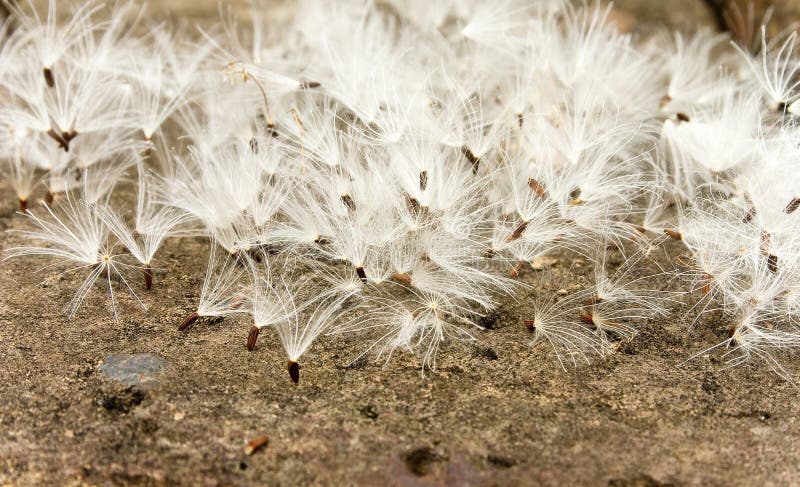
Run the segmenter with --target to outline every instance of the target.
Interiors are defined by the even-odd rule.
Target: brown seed
[[[535,321],[533,320],[523,320],[523,324],[525,325],[528,330],[532,332],[535,331],[536,325]]]
[[[251,455],[258,450],[266,446],[269,442],[269,438],[267,435],[263,435],[249,441],[244,448],[244,453],[247,455]]]
[[[287,369],[289,373],[291,379],[295,384],[299,383],[299,377],[300,371],[299,364],[295,361],[290,360],[288,363]]]
[[[788,203],[784,211],[786,214],[790,214],[797,210],[800,206],[800,197],[795,197]]]
[[[770,272],[775,273],[777,273],[778,269],[778,257],[774,254],[769,254],[767,257],[767,266]]]
[[[299,86],[299,89],[311,89],[320,87],[322,85],[318,82],[314,81],[304,81],[306,82],[301,82]]]
[[[260,328],[256,326],[252,326],[249,332],[247,340],[247,347],[248,351],[252,351],[255,347],[260,333]]]
[[[146,290],[150,290],[152,289],[153,279],[153,271],[152,267],[148,266],[146,266],[143,271],[144,275],[145,287]]]
[[[419,201],[406,193],[404,194],[407,210],[412,213],[417,213],[421,208]]]
[[[595,321],[592,315],[591,314],[587,314],[583,313],[585,314],[579,314],[579,319],[585,323],[594,325]]]
[[[667,229],[664,229],[664,233],[668,236],[676,240],[682,240],[682,235],[679,231]]]
[[[396,281],[402,284],[407,286],[411,286],[412,284],[412,279],[410,274],[406,273],[396,273],[392,275],[392,278]]]
[[[663,107],[669,103],[673,99],[668,95],[664,95],[660,100],[660,104],[659,102],[660,107]]]
[[[524,117],[522,113],[518,113],[517,115],[518,125],[521,129],[523,127],[524,121]]]
[[[180,324],[178,328],[179,331],[185,331],[195,323],[200,317],[198,313],[194,311],[187,316]]]
[[[509,243],[520,238],[528,226],[529,222],[523,220],[506,239],[506,243]]]
[[[362,282],[367,282],[367,276],[363,267],[364,266],[357,266],[355,270],[359,278]]]
[[[546,197],[546,192],[543,186],[536,180],[532,178],[528,178],[528,185],[535,194],[540,197]]]
[[[470,149],[467,145],[461,147],[461,152],[468,161],[472,166],[472,170],[473,174],[477,174],[480,162],[480,158],[476,156]]]
[[[355,211],[356,207],[355,203],[353,199],[350,195],[346,194],[341,195],[341,197],[343,203],[348,209],[350,211]]]
[[[58,132],[51,128],[47,131],[47,135],[54,139],[65,152],[69,152],[70,141],[75,138],[78,134],[76,131],[72,130],[68,132]]]
[[[55,85],[54,75],[52,69],[50,68],[45,67],[43,70],[43,74],[47,85],[48,87],[53,88]]]
[[[690,117],[686,114],[681,112],[677,112],[676,115],[677,120],[681,122],[688,122],[690,121]]]
[[[424,191],[427,187],[428,181],[428,175],[427,170],[422,170],[419,174],[419,182],[420,190]]]
[[[65,140],[64,141],[61,135],[54,130],[51,129],[46,132],[48,136],[49,136],[58,143],[59,147],[63,149],[64,151],[68,151],[69,146]]]
[[[509,271],[509,277],[514,278],[518,277],[524,265],[524,262],[520,261],[515,264]]]
[[[19,211],[22,213],[27,213],[28,202],[27,199],[24,199],[20,198],[19,201]]]
[[[742,220],[743,223],[750,223],[756,215],[757,211],[755,207],[752,207],[745,215]]]
[[[316,236],[318,237],[313,241],[317,244],[320,245],[326,245],[330,243],[330,241],[328,238],[320,236]]]

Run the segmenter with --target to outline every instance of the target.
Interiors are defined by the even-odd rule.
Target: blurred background
[[[771,8],[770,30],[774,32],[787,28],[800,19],[800,0],[615,0],[614,4],[616,13],[615,19],[623,30],[646,31],[657,25],[686,30],[702,26],[706,26],[721,30],[730,30],[735,34],[753,19],[757,24]],[[297,2],[289,0],[157,0],[147,2],[147,13],[160,19],[181,19],[195,23],[208,24],[218,19],[220,7],[244,12],[247,7],[254,4],[279,16],[290,14]],[[61,14],[68,14],[69,6],[84,0],[56,0]],[[49,0],[31,0],[43,12]],[[387,0],[376,0],[377,4]],[[573,0],[575,4],[583,0]],[[1,2],[0,8],[6,10]],[[391,2],[397,5],[403,2]]]

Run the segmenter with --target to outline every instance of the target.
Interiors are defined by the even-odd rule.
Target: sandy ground
[[[200,239],[171,239],[159,255],[156,287],[150,293],[135,287],[149,309],[144,313],[122,298],[123,320],[114,323],[102,290],[97,290],[71,321],[61,313],[81,279],[42,269],[49,261],[16,258],[0,265],[0,485],[116,485],[147,484],[222,485],[597,485],[622,486],[705,485],[784,485],[800,483],[800,434],[798,389],[759,364],[727,370],[718,352],[682,364],[689,356],[718,342],[725,335],[726,317],[712,316],[689,329],[685,303],[676,304],[669,318],[647,323],[636,338],[608,359],[574,370],[562,370],[546,348],[530,348],[530,335],[522,324],[535,293],[556,291],[539,287],[534,272],[522,277],[535,287],[503,305],[490,329],[477,334],[479,344],[445,349],[439,356],[438,372],[421,379],[417,360],[400,354],[389,363],[351,362],[365,346],[353,338],[322,338],[306,355],[298,387],[289,382],[277,337],[264,332],[255,351],[246,352],[245,341],[250,324],[245,318],[199,323],[186,333],[177,332],[176,324],[195,306],[205,267],[206,245]],[[150,354],[150,360],[163,361],[163,369],[144,384],[131,386],[108,377],[108,364],[132,354]],[[0,248],[22,242],[4,230],[24,227],[11,192],[0,182]],[[554,271],[557,281],[585,285],[588,261],[560,255]],[[246,441],[268,435],[268,444],[251,455],[244,454]],[[680,247],[672,244],[662,264],[681,253]],[[655,12],[669,2],[651,2]]]

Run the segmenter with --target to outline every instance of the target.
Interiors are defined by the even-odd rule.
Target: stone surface
[[[100,368],[101,373],[109,379],[129,386],[136,385],[154,385],[157,381],[158,375],[164,371],[166,364],[164,360],[156,355],[144,353],[128,355],[113,354],[106,357]]]

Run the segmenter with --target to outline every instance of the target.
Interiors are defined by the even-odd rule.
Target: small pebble
[[[100,366],[100,370],[103,375],[112,380],[117,381],[129,386],[133,385],[152,384],[157,383],[157,375],[162,372],[166,364],[162,358],[152,354],[136,354],[130,355],[114,354],[108,356]]]

